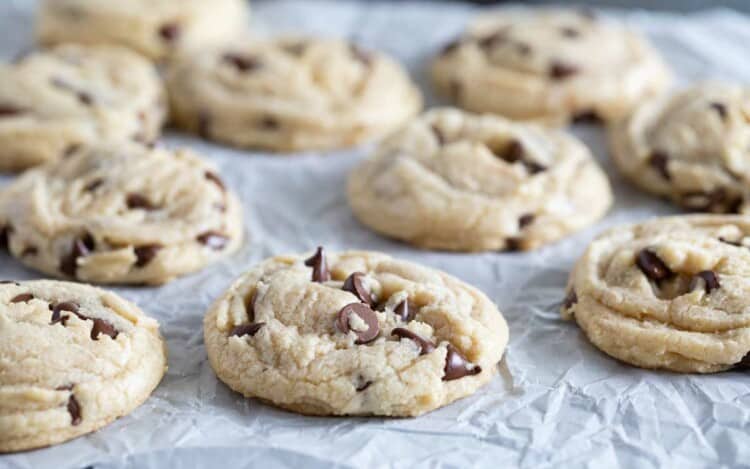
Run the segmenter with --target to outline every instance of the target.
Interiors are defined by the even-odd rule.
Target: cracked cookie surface
[[[150,58],[160,60],[195,49],[224,42],[242,34],[247,26],[248,16],[247,2],[243,0],[129,0],[124,2],[105,0],[43,0],[37,16],[36,33],[39,42],[46,46],[62,43],[113,44],[129,47]]]
[[[279,38],[209,50],[184,58],[170,67],[167,78],[174,120],[181,126],[206,138],[236,146],[284,151],[300,151],[350,146],[388,133],[401,125],[421,109],[421,95],[399,64],[382,54],[363,50],[348,42],[330,39],[300,38]]]
[[[146,143],[152,142],[159,136],[166,112],[166,97],[162,83],[155,67],[145,59],[126,49],[116,47],[65,45],[45,51],[35,52],[22,57],[14,63],[0,64],[0,171],[17,170],[62,158],[79,146],[105,140],[134,140]]]
[[[569,134],[489,115],[476,115],[453,109],[437,109],[426,113],[380,144],[374,155],[351,172],[348,183],[348,200],[357,218],[376,231],[421,247],[463,251],[498,250],[529,250],[560,238],[598,220],[609,208],[612,198],[609,182],[585,146]]]
[[[161,380],[167,368],[166,348],[158,329],[158,323],[144,314],[138,307],[113,293],[89,286],[65,282],[40,280],[25,282],[0,282],[0,452],[20,451],[59,443],[93,431],[132,411],[146,400]]]
[[[320,247],[314,256],[279,256],[266,260],[240,277],[211,307],[204,320],[205,343],[211,365],[220,379],[235,391],[296,412],[319,415],[361,415],[416,416],[472,394],[494,376],[508,340],[508,327],[494,304],[478,290],[442,272],[373,252],[351,251],[326,255]]]
[[[484,14],[471,24],[461,37],[447,45],[432,63],[432,77],[437,90],[458,105],[472,111],[497,113],[514,119],[535,120],[562,123],[572,120],[610,120],[625,115],[639,102],[664,90],[670,81],[670,73],[653,48],[639,35],[613,23],[580,11],[556,9],[504,9],[496,13]]]
[[[719,83],[703,83],[640,105],[631,116],[613,126],[610,131],[610,142],[614,160],[621,171],[630,181],[646,191],[666,198],[691,211],[722,213],[747,213],[750,194],[750,87]]]
[[[639,367],[664,369],[688,373],[707,373],[748,366],[747,354],[750,350],[750,318],[748,273],[750,269],[750,222],[743,217],[728,215],[695,215],[663,218],[636,225],[615,228],[605,233],[592,243],[578,262],[569,280],[567,297],[561,311],[564,318],[575,319],[592,343],[610,356]]]
[[[236,197],[224,184],[215,169],[188,150],[151,149],[135,143],[124,142],[80,149],[57,163],[29,170],[0,192],[0,249],[5,245],[13,255],[26,265],[51,275],[98,283],[159,284],[200,269],[237,249],[241,243],[243,231],[241,207]]]

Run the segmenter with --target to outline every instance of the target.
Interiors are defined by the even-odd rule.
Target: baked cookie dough
[[[674,94],[644,103],[629,117],[612,126],[610,136],[613,158],[622,173],[631,181],[642,189],[670,200],[689,210],[705,212],[732,213],[747,212],[750,191],[750,87],[718,83],[703,83]]]
[[[188,150],[151,149],[135,143],[124,142],[116,144],[82,148],[56,163],[27,171],[0,193],[0,248],[4,241],[12,255],[28,266],[51,275],[98,283],[161,284],[181,275],[197,270],[237,249],[241,242],[243,230],[241,208],[237,198],[226,188],[215,169]]]
[[[243,275],[213,304],[204,320],[205,343],[211,365],[220,379],[235,391],[299,413],[315,415],[359,415],[416,416],[472,394],[494,376],[508,339],[506,322],[493,303],[478,290],[442,272],[373,252],[345,252],[327,255],[321,247],[311,256],[280,256],[266,260]]]
[[[642,224],[615,228],[605,233],[592,243],[578,262],[570,278],[567,297],[562,308],[563,318],[574,318],[594,345],[613,357],[639,367],[663,369],[687,373],[709,373],[750,365],[750,307],[750,220],[741,216],[723,215],[696,215],[656,219]]]
[[[642,36],[583,11],[555,9],[504,9],[492,14],[484,14],[468,27],[463,36],[446,46],[432,64],[433,81],[438,91],[461,107],[472,111],[497,113],[513,119],[541,120],[551,123],[564,123],[570,121],[611,120],[627,114],[636,104],[664,90],[670,82],[670,73],[656,52]]]
[[[382,54],[365,51],[354,45],[340,40],[304,38],[284,38],[251,43],[197,53],[173,64],[168,70],[167,81],[174,121],[179,125],[206,138],[236,146],[281,151],[302,151],[350,146],[389,133],[417,113],[421,107],[421,95],[400,65]]]
[[[127,415],[146,400],[161,380],[167,368],[166,349],[155,320],[148,317],[135,305],[113,293],[89,286],[65,282],[41,280],[26,282],[0,282],[0,404],[0,452],[21,451],[60,443],[96,430],[122,416]]]
[[[159,60],[194,49],[223,43],[243,33],[248,23],[248,9],[246,0],[135,0],[121,1],[99,0],[43,0],[38,13],[36,27],[38,41],[44,45],[49,45],[72,42],[90,44],[116,44],[131,48],[150,58]]]
[[[612,198],[609,182],[583,143],[568,134],[490,115],[476,115],[453,109],[438,109],[427,112],[381,144],[373,156],[350,173],[348,184],[348,199],[354,213],[361,222],[376,231],[421,247],[461,251],[502,250],[529,250],[565,236],[598,220],[609,208]]]
[[[14,63],[0,64],[0,171],[17,170],[59,159],[79,146],[103,140],[135,140],[150,143],[158,137],[166,112],[166,98],[162,83],[155,67],[137,54],[123,48],[65,45],[50,50],[31,53]]]

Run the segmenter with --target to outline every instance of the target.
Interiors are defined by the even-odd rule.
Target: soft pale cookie
[[[211,365],[220,379],[235,391],[296,412],[318,415],[361,415],[416,416],[472,394],[494,376],[508,340],[508,326],[494,304],[478,290],[442,272],[372,252],[345,252],[326,255],[321,248],[312,256],[281,256],[268,259],[242,276],[213,304],[204,320],[205,343]]]
[[[595,222],[606,212],[612,201],[611,190],[607,179],[583,143],[566,133],[489,115],[476,115],[452,109],[440,109],[427,112],[381,144],[373,156],[351,172],[348,183],[348,199],[354,213],[361,222],[378,232],[422,247],[462,251],[499,250],[529,250],[567,235]]]
[[[188,150],[150,149],[139,144],[125,142],[80,149],[57,163],[30,170],[19,177],[0,193],[0,246],[6,244],[11,254],[26,265],[51,275],[99,283],[160,284],[184,274],[198,270],[236,250],[241,243],[243,233],[241,207],[236,197],[226,188],[215,169]]]
[[[620,26],[580,11],[556,9],[503,9],[496,13],[484,14],[469,26],[463,36],[446,46],[432,64],[432,76],[437,90],[458,105],[472,111],[497,113],[514,119],[533,120],[562,123],[572,120],[610,120],[627,114],[636,104],[664,90],[670,81],[670,73],[656,52],[643,37]]]
[[[401,66],[383,54],[365,51],[347,42],[330,39],[283,38],[256,42],[203,52],[186,57],[171,66],[167,75],[173,118],[177,124],[206,138],[242,147],[287,151],[326,149],[349,146],[389,133],[417,113],[421,106],[421,95]]]
[[[27,282],[1,282],[0,287],[0,452],[21,451],[60,443],[96,430],[116,419],[128,414],[145,401],[160,382],[167,368],[166,347],[159,333],[157,322],[147,316],[135,305],[113,293],[89,286],[65,282],[40,280]]]
[[[747,212],[750,193],[750,87],[717,83],[703,83],[643,104],[628,118],[617,123],[610,129],[610,141],[614,160],[621,171],[632,182],[648,192],[667,198],[689,210],[708,212]]]
[[[562,308],[562,316],[567,319],[574,318],[593,344],[611,356],[639,367],[664,369],[688,373],[707,373],[748,366],[750,346],[750,220],[739,216],[698,215],[656,219],[642,224],[615,228],[605,233],[592,243],[578,262],[570,278],[567,297]]]
[[[166,112],[166,96],[155,66],[136,54],[126,49],[114,47],[92,47],[67,45],[30,54],[13,63],[0,65],[0,170],[17,170],[59,159],[81,145],[104,140],[133,140],[150,143],[159,136]]]
[[[129,47],[152,59],[163,59],[181,53],[187,53],[191,50],[222,43],[242,34],[247,26],[248,16],[247,0],[132,0],[122,1],[100,0],[43,0],[37,16],[36,32],[40,44],[49,45],[70,42],[90,44],[115,44]]]

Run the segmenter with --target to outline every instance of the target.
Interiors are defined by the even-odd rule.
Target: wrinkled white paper
[[[571,264],[597,232],[616,224],[676,212],[673,208],[628,186],[608,160],[602,129],[582,126],[574,131],[587,141],[610,174],[617,202],[603,222],[554,245],[529,254],[456,254],[421,251],[381,238],[358,224],[347,206],[344,190],[346,175],[367,152],[367,148],[287,158],[230,149],[172,133],[165,138],[169,145],[191,144],[218,164],[228,185],[239,193],[245,207],[247,243],[234,258],[160,288],[116,288],[159,320],[170,350],[169,371],[154,395],[138,410],[97,432],[56,447],[0,457],[0,467],[27,468],[133,467],[261,467],[395,466],[399,467],[482,466],[700,467],[749,463],[750,457],[750,376],[740,371],[696,377],[642,370],[620,364],[592,348],[576,325],[560,321],[557,310]],[[311,249],[321,243],[331,250],[361,248],[378,250],[440,268],[478,287],[497,303],[510,324],[511,338],[501,375],[475,395],[417,419],[314,418],[295,415],[242,398],[217,381],[207,361],[202,338],[202,317],[209,304],[236,275],[267,256]],[[384,50],[405,62],[433,104],[425,70],[426,60],[459,31],[471,16],[486,10],[458,3],[306,1],[256,1],[251,27],[262,33],[305,32],[353,38],[363,45]],[[615,11],[609,13],[646,32],[675,69],[680,84],[710,78],[750,81],[750,19],[731,11],[715,10],[687,16]],[[0,2],[0,56],[7,59],[32,45],[33,1],[7,0]],[[0,278],[32,279],[39,275],[0,253]]]

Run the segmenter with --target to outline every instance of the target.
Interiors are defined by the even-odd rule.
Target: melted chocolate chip
[[[650,249],[642,249],[637,256],[636,264],[646,277],[656,282],[663,280],[673,275],[673,273],[663,261]]]
[[[240,72],[244,73],[248,72],[253,71],[261,67],[261,63],[259,59],[255,57],[233,53],[228,53],[223,55],[223,60],[228,63],[232,65]]]
[[[445,363],[443,381],[448,381],[458,379],[466,376],[479,374],[483,370],[478,366],[469,367],[469,362],[456,348],[449,344],[447,347],[446,361]]]
[[[23,109],[13,106],[5,104],[0,104],[0,118],[4,117],[15,116],[24,112]]]
[[[305,260],[305,265],[313,268],[312,279],[313,282],[324,282],[330,280],[330,275],[323,247],[318,247],[314,255]]]
[[[135,193],[131,193],[127,195],[126,200],[127,207],[132,210],[134,209],[151,210],[156,208],[149,200],[149,199],[141,194]]]
[[[10,300],[10,303],[14,303],[27,302],[33,299],[35,299],[34,298],[33,294],[29,293],[24,293],[16,296]]]
[[[596,111],[592,110],[585,110],[587,111],[582,111],[575,114],[572,119],[573,123],[578,124],[603,124],[604,120]]]
[[[254,336],[261,328],[265,326],[266,322],[257,322],[259,323],[254,323],[242,325],[234,327],[230,333],[230,336],[242,337],[247,335]]]
[[[83,189],[86,192],[92,192],[104,184],[104,179],[100,178],[96,178],[87,184]]]
[[[561,80],[569,78],[574,75],[576,75],[580,71],[578,67],[558,61],[555,61],[551,63],[549,70],[549,76],[556,80]]]
[[[523,242],[522,238],[516,237],[510,237],[506,239],[505,251],[510,252],[514,252],[523,250]]]
[[[339,330],[344,333],[351,331],[355,333],[357,337],[354,343],[359,345],[368,343],[376,339],[380,331],[377,315],[370,307],[362,303],[352,303],[343,307],[338,314],[336,323]],[[363,330],[352,327],[352,316],[356,316],[368,327]]]
[[[245,306],[246,308],[246,313],[250,322],[255,322],[255,302],[257,295],[257,291],[254,291]]]
[[[64,310],[72,313],[78,315],[79,305],[74,302],[63,302],[52,306],[51,304],[52,312],[51,320],[50,324],[55,324],[61,322],[64,327],[69,317],[70,316],[61,314]]]
[[[719,117],[724,121],[727,117],[728,115],[728,111],[726,105],[722,103],[718,102],[713,102],[709,104],[711,108],[718,113]]]
[[[529,214],[525,214],[520,217],[519,220],[519,228],[522,229],[531,224],[535,219],[535,215],[530,213]]]
[[[498,151],[492,151],[498,157],[509,163],[513,163],[518,161],[522,161],[525,155],[525,151],[523,145],[517,140],[511,140],[505,147]]]
[[[423,338],[417,334],[405,328],[394,328],[391,332],[391,334],[403,339],[408,339],[414,341],[420,348],[420,355],[424,355],[429,353],[435,350],[435,344],[430,341]]]
[[[217,173],[210,171],[206,171],[204,174],[206,179],[207,179],[215,184],[224,192],[226,191],[226,187],[223,182],[219,175]]]
[[[98,340],[101,333],[107,335],[113,339],[116,339],[118,335],[118,332],[114,325],[107,321],[103,319],[97,318],[91,318],[87,317],[77,314],[80,318],[86,320],[86,319],[91,320],[94,322],[91,332],[91,336],[90,336],[92,340]]]
[[[150,244],[139,246],[134,248],[134,253],[136,257],[136,261],[134,265],[139,268],[145,267],[147,265],[155,258],[158,253],[163,247],[161,244]]]
[[[665,152],[659,151],[654,151],[649,158],[649,165],[656,169],[663,178],[667,180],[671,180],[671,176],[668,169],[669,156]]]
[[[577,303],[578,299],[575,290],[571,290],[566,296],[563,302],[563,305],[565,309],[569,309],[570,308]]]
[[[704,289],[706,294],[710,294],[714,290],[720,288],[720,283],[718,277],[714,272],[709,270],[705,270],[698,273],[692,278],[689,288],[691,291],[696,289],[699,285],[700,280],[702,279],[704,283]]]
[[[67,405],[67,411],[69,412],[71,419],[71,425],[76,426],[80,424],[82,420],[81,409],[80,405],[76,398],[74,394],[71,393]]]
[[[359,385],[355,388],[357,392],[361,392],[365,390],[372,384],[373,384],[373,381],[365,381],[365,382]]]
[[[372,306],[376,303],[376,299],[364,283],[363,278],[366,274],[359,272],[355,272],[348,276],[344,283],[342,289],[355,295],[362,302]]]
[[[214,250],[221,250],[225,248],[229,241],[229,238],[223,234],[216,231],[210,231],[203,233],[196,237],[196,240],[200,243]]]
[[[95,243],[94,238],[89,234],[87,233],[73,240],[72,247],[70,253],[62,258],[60,263],[59,270],[64,274],[70,277],[75,277],[77,270],[77,258],[89,255],[95,248]]]
[[[168,42],[172,42],[179,38],[181,31],[179,24],[175,23],[165,23],[159,28],[158,33],[160,37],[164,40]]]
[[[394,307],[394,312],[402,321],[407,322],[413,320],[416,315],[416,311],[410,306],[408,300],[404,300]]]

